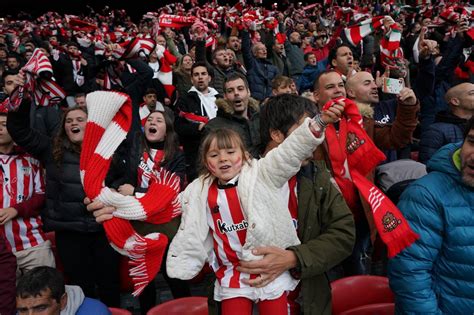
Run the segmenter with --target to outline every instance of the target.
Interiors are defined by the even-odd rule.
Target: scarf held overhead
[[[155,171],[151,174],[152,178],[147,193],[134,196],[124,196],[104,186],[105,178],[110,166],[113,153],[125,138],[130,128],[132,116],[131,100],[128,95],[116,92],[97,91],[87,95],[88,117],[82,148],[80,163],[81,177],[86,195],[93,201],[98,200],[107,205],[115,207],[114,217],[104,223],[106,234],[113,248],[121,254],[130,258],[130,275],[134,284],[134,296],[139,295],[149,282],[153,280],[159,270],[168,239],[164,234],[154,233],[142,236],[135,232],[129,220],[140,220],[156,224],[166,223],[180,214],[180,207],[177,197],[179,190],[179,178],[163,169],[159,172]]]
[[[385,159],[385,155],[377,148],[363,128],[362,124],[363,120],[355,103],[347,99],[343,99],[345,103],[344,115],[339,123],[339,134],[333,124],[329,125],[326,130],[326,135],[329,151],[329,155],[335,179],[347,203],[351,208],[357,203],[358,193],[367,201],[371,208],[376,227],[383,241],[388,246],[388,257],[393,257],[420,237],[411,230],[408,223],[396,206],[369,180],[365,176]],[[336,101],[329,101],[322,110],[327,110]]]
[[[57,104],[66,97],[66,95],[62,88],[53,80],[53,71],[51,63],[46,55],[38,48],[34,50],[33,54],[26,65],[21,69],[25,74],[25,82],[24,86],[18,86],[11,95],[6,103],[7,110],[16,110],[20,104],[26,91],[30,91],[34,99],[36,105],[41,106],[52,106]]]

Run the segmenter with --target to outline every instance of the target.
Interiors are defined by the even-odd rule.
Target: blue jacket
[[[451,143],[455,143],[463,140],[463,132],[468,120],[455,116],[449,111],[444,111],[437,114],[436,123],[432,124],[421,134],[419,148],[419,161],[426,164],[433,154],[444,145]]]
[[[427,165],[429,174],[410,185],[402,195],[398,206],[415,232],[419,234],[420,239],[389,261],[389,272],[390,285],[396,296],[396,314],[473,314],[474,310],[474,188],[464,185],[461,180],[461,172],[454,162],[453,156],[462,143],[445,145],[434,155]]]
[[[85,297],[84,301],[83,302],[77,311],[75,315],[92,315],[90,314],[99,315],[111,315],[110,311],[105,304],[104,305],[101,301]]]
[[[298,80],[297,84],[300,93],[310,90],[312,91],[313,89],[314,82],[317,76],[326,69],[328,63],[328,59],[326,58],[318,62],[315,66],[309,64],[305,65],[302,73]]]
[[[244,30],[242,37],[242,51],[247,71],[247,77],[252,97],[260,101],[261,101],[270,96],[272,92],[271,83],[274,78],[278,73],[278,69],[269,61],[265,59],[259,59],[255,58],[251,51],[251,43],[249,33]]]

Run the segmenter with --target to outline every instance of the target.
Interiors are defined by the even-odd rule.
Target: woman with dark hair
[[[24,99],[17,112],[9,112],[7,126],[9,132],[16,143],[42,162],[46,170],[46,207],[41,213],[43,221],[43,230],[48,231],[55,231],[56,243],[58,254],[64,268],[64,273],[70,284],[79,285],[83,290],[86,296],[94,298],[98,295],[102,302],[109,306],[119,307],[120,303],[118,259],[119,255],[109,244],[103,228],[86,209],[84,202],[85,194],[81,183],[79,165],[81,149],[88,114],[84,108],[76,107],[67,109],[64,113],[59,130],[53,139],[38,132],[30,127],[30,99]],[[98,289],[96,295],[96,285]]]
[[[193,58],[189,54],[185,54],[179,59],[176,67],[173,73],[173,84],[176,88],[177,94],[178,92],[177,98],[186,94],[192,86],[191,79],[191,68],[194,62]]]
[[[117,191],[124,195],[133,195],[146,192],[149,186],[150,176],[153,171],[157,171],[166,170],[180,177],[181,188],[184,189],[186,164],[183,152],[179,149],[178,137],[174,129],[172,120],[165,112],[159,111],[153,111],[148,116],[144,125],[144,132],[138,131],[129,140],[129,144],[124,147],[125,151],[122,155],[128,163],[124,177],[124,183],[118,187]],[[167,223],[158,225],[144,222],[145,221],[131,221],[132,225],[137,232],[142,235],[146,235],[155,232],[164,233],[170,241],[176,233],[180,223],[180,216]],[[189,286],[187,282],[182,280],[169,278],[166,272],[166,259],[163,259],[161,270],[164,278],[170,288],[174,298],[186,297],[191,295]],[[141,312],[143,315],[152,307],[156,304],[156,290],[153,280],[145,289],[140,296]]]

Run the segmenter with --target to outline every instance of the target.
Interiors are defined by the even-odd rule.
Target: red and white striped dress
[[[6,155],[0,154],[0,184],[2,193],[0,197],[1,199],[2,208],[14,207],[15,205],[31,198],[34,193],[39,194],[44,194],[44,183],[42,171],[39,161],[26,154],[12,155]],[[13,252],[24,250],[38,245],[42,243],[46,240],[42,227],[41,217],[37,217],[23,218],[17,217],[4,225],[0,226],[0,233],[4,234],[10,245]]]
[[[210,187],[208,194],[207,221],[210,228],[213,239],[214,248],[210,258],[210,264],[216,274],[217,282],[214,292],[214,298],[219,301],[225,299],[239,296],[248,298],[252,300],[274,299],[279,297],[284,292],[293,289],[295,285],[288,272],[283,274],[263,288],[254,288],[242,282],[243,279],[254,279],[259,276],[240,272],[236,269],[241,258],[246,236],[248,226],[238,195],[237,185],[234,185],[238,178],[234,178],[225,188],[219,187],[216,180]]]
[[[235,288],[250,287],[241,281],[243,279],[249,279],[251,275],[235,270],[239,262],[239,256],[245,243],[246,234],[248,223],[244,217],[237,191],[237,186],[226,188],[219,188],[215,181],[209,189],[207,218],[210,229],[211,229],[214,243],[214,250],[211,261],[211,266],[216,274],[217,280],[222,287]],[[252,275],[253,279],[257,275]]]

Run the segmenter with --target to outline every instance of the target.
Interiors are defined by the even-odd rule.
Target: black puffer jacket
[[[46,170],[46,207],[41,213],[43,220],[43,229],[46,231],[66,231],[89,232],[96,232],[101,230],[102,226],[96,222],[92,214],[87,211],[83,202],[85,195],[80,179],[79,165],[80,155],[74,151],[64,148],[63,160],[59,168],[52,157],[52,139],[30,128],[29,115],[29,105],[28,101],[24,101],[17,112],[9,112],[8,116],[7,125],[8,130],[14,141],[24,149],[42,162]]]
[[[235,114],[233,107],[226,99],[220,99],[215,102],[218,107],[217,116],[209,121],[204,130],[206,135],[211,130],[222,128],[229,128],[239,133],[242,138],[247,149],[254,158],[259,158],[261,149],[260,127],[259,104],[257,100],[250,98],[248,106],[248,112],[249,120]]]

